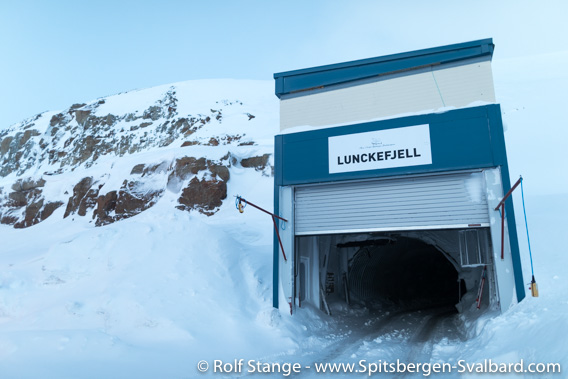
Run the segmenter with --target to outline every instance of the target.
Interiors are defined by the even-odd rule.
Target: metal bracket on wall
[[[506,200],[510,197],[512,193],[522,181],[522,177],[520,177],[516,183],[513,186],[505,195],[503,198],[495,208],[494,210],[496,211],[500,211],[501,215],[501,259],[504,260],[504,238],[505,208],[505,204]]]
[[[250,205],[259,210],[270,215],[272,218],[274,226],[283,256],[284,259],[287,263],[287,258],[285,254],[282,242],[280,236],[276,219],[281,220],[285,222],[289,221],[285,219],[258,206],[237,195],[236,197],[237,202],[236,206],[240,213],[243,213],[246,205]]]

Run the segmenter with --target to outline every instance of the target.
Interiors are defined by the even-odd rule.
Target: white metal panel
[[[278,246],[279,252],[278,264],[279,286],[279,308],[289,310],[289,303],[293,302],[293,271],[295,263],[294,260],[294,231],[293,198],[293,188],[288,186],[280,187],[279,196],[279,216],[289,221],[287,223],[277,219],[277,224],[279,227],[279,231],[282,243],[287,259],[285,262],[280,246]]]
[[[486,61],[473,64],[461,66],[457,69],[445,69],[434,71],[437,84],[440,90],[440,94],[443,96],[444,102],[448,102],[447,106],[451,105],[456,107],[465,106],[475,101],[479,101],[495,102],[495,94],[492,73],[490,65],[490,61]]]
[[[474,61],[467,64],[431,67],[411,71],[404,73],[364,80],[348,85],[341,85],[299,93],[283,97],[280,102],[280,130],[298,126],[309,126],[318,127],[359,122],[365,120],[389,117],[400,114],[427,111],[447,106],[464,107],[476,101],[495,103],[495,98],[490,60]]]
[[[478,172],[431,176],[336,183],[299,187],[295,190],[295,235],[332,234],[353,232],[461,228],[471,226],[489,226],[489,220],[483,174]]]
[[[513,305],[517,303],[516,295],[515,280],[514,278],[515,272],[512,261],[510,241],[507,222],[505,222],[504,241],[504,260],[501,259],[501,223],[500,212],[494,210],[504,195],[502,187],[501,174],[499,167],[494,169],[485,170],[484,174],[487,185],[488,211],[491,226],[490,227],[493,250],[493,258],[499,305],[503,313]]]

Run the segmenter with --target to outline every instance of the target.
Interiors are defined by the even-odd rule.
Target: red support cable
[[[236,196],[240,203],[241,199],[244,203],[252,206],[261,211],[270,215],[271,215],[279,243],[280,247],[281,248],[284,260],[287,261],[287,257],[286,257],[281,239],[279,233],[278,227],[276,222],[276,218],[277,218],[285,222],[289,222],[287,220],[258,206],[254,204],[239,196]]]
[[[505,212],[505,206],[504,202],[501,206],[501,251],[501,259],[504,260],[504,232]]]
[[[497,211],[499,207],[503,205],[504,207],[505,202],[512,193],[517,187],[520,183],[522,179],[522,177],[520,177],[516,183],[513,186],[505,195],[503,198],[495,208],[494,210]]]
[[[241,197],[240,199],[245,202],[245,204],[251,205],[252,206],[266,213],[283,221],[287,222],[287,220],[272,213],[250,202]]]
[[[283,244],[282,244],[278,229],[275,217],[273,214],[272,218],[274,225],[274,226],[278,239],[282,252],[284,260],[287,261],[287,258],[284,251]]]
[[[505,204],[506,200],[510,197],[512,193],[522,181],[522,177],[520,177],[510,190],[507,192],[503,198],[495,208],[494,210],[496,211],[500,210],[501,212],[501,259],[504,260],[504,234],[505,212]]]

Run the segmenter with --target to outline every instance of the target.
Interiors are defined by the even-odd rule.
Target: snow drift
[[[272,308],[272,225],[269,216],[248,208],[242,216],[234,209],[234,196],[239,194],[270,209],[272,202],[272,165],[273,137],[278,129],[278,103],[272,92],[272,82],[214,80],[181,83],[120,94],[71,107],[61,112],[47,112],[0,131],[0,318],[0,371],[3,377],[197,377],[196,364],[201,360],[245,358],[268,362],[325,361],[331,356],[340,361],[359,359],[405,359],[413,348],[403,319],[397,329],[372,340],[363,340],[361,332],[375,321],[363,321],[358,332],[340,318],[330,318],[311,308],[302,309],[293,317]],[[538,116],[545,120],[538,133],[550,148],[561,149],[567,133],[559,128],[561,107],[555,105],[543,116],[537,94],[566,83],[567,76],[549,74],[526,92],[524,76],[535,60],[495,63],[497,96],[502,98],[512,178],[523,173],[540,298],[528,298],[502,315],[485,315],[473,323],[463,319],[466,340],[443,338],[428,345],[429,354],[413,355],[432,362],[481,361],[487,358],[505,362],[527,361],[568,363],[568,349],[562,338],[568,331],[566,228],[566,190],[540,184],[566,163],[559,158],[544,162],[543,157],[526,155],[525,145],[545,143],[535,138],[533,121]],[[515,195],[520,235],[524,233],[519,197]],[[525,278],[529,278],[528,252],[522,240]]]

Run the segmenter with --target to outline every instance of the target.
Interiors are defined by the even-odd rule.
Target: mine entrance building
[[[481,40],[374,58],[274,74],[276,94],[280,100],[280,134],[275,137],[275,213],[289,221],[278,223],[285,259],[276,234],[274,241],[274,306],[291,310],[310,304],[323,310],[333,301],[396,304],[455,304],[459,310],[470,309],[475,303],[483,281],[481,307],[505,310],[525,296],[513,206],[509,199],[506,204],[503,234],[500,211],[493,210],[510,187],[501,110],[495,99],[491,63],[494,47],[491,39]]]

